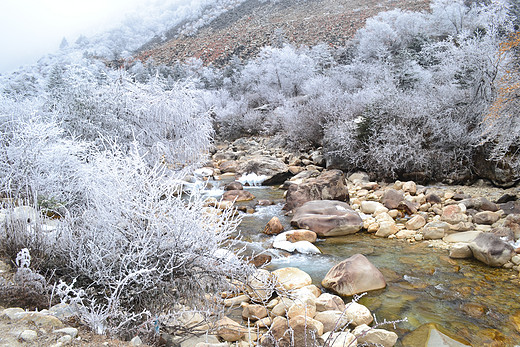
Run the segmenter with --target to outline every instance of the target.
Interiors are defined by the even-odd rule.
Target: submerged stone
[[[471,344],[448,331],[439,325],[433,323],[429,323],[421,326],[403,338],[402,341],[403,346],[408,347],[456,347],[471,346]]]

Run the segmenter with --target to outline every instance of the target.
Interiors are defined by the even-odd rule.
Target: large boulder
[[[491,233],[481,233],[471,242],[469,244],[475,258],[483,262],[488,265],[495,267],[499,267],[510,261],[515,253],[514,248],[508,243],[500,239],[500,237]]]
[[[269,185],[280,184],[292,176],[287,165],[281,161],[273,157],[267,156],[252,156],[243,158],[243,162],[237,168],[236,172],[242,175],[253,173],[259,176],[268,176],[263,182],[264,185]]]
[[[291,267],[286,267],[273,271],[272,274],[273,275],[278,287],[280,287],[285,290],[291,290],[301,288],[312,284],[312,280],[310,276],[305,272],[297,268]]]
[[[342,171],[338,170],[329,170],[316,177],[305,180],[300,184],[291,184],[288,189],[284,209],[290,211],[301,206],[308,201],[317,200],[335,200],[349,202],[349,196],[348,189],[345,183],[345,177]]]
[[[356,254],[336,265],[329,270],[322,282],[324,287],[332,290],[341,295],[348,296],[374,290],[381,289],[386,287],[386,282],[383,275],[366,257],[361,254]]]
[[[363,226],[363,222],[359,214],[352,209],[348,204],[343,202],[330,200],[318,200],[308,202],[296,209],[293,217],[291,221],[291,225],[304,229],[309,229],[315,232],[319,236],[324,237],[346,235],[358,232]]]

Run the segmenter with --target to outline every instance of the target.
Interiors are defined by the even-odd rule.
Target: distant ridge
[[[142,60],[153,58],[156,63],[171,65],[192,57],[200,58],[204,63],[219,66],[226,65],[234,55],[244,60],[256,55],[263,46],[278,44],[282,41],[299,46],[310,46],[322,43],[332,46],[343,46],[350,40],[358,29],[364,26],[366,20],[380,12],[399,8],[403,10],[423,11],[429,8],[430,0],[307,0],[293,0],[271,1],[247,0],[215,18],[211,23],[201,27],[194,35],[181,34],[188,23],[183,23],[169,30],[162,39],[157,38],[141,48],[137,57]]]

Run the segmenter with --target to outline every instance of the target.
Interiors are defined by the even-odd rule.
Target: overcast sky
[[[63,37],[67,38],[70,43],[74,42],[80,34],[90,35],[111,27],[123,18],[125,14],[133,11],[140,5],[145,4],[146,0],[0,0],[0,73],[12,71],[21,65],[34,63],[41,57],[58,49]]]

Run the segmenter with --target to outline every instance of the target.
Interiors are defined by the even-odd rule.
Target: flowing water
[[[311,275],[314,283],[318,286],[330,268],[339,262],[357,253],[365,255],[384,275],[388,285],[385,289],[369,292],[359,301],[369,308],[379,322],[407,318],[407,322],[397,323],[395,332],[401,337],[397,346],[414,346],[416,342],[401,342],[403,337],[425,323],[436,323],[444,328],[453,336],[464,339],[473,346],[511,346],[520,345],[520,282],[517,271],[485,266],[475,260],[454,260],[449,258],[446,250],[434,247],[427,242],[410,243],[403,240],[377,238],[367,233],[361,232],[353,235],[318,240],[315,244],[324,254],[314,255],[291,254],[270,249],[273,259],[268,269],[272,270],[283,267],[298,267]],[[279,217],[286,230],[290,230],[290,218],[283,214],[283,191],[270,187],[245,187],[256,196],[256,200],[267,199],[278,203],[270,206],[256,206],[254,214],[244,214],[240,228],[242,237],[248,249],[256,253],[269,248],[274,237],[262,233],[263,228],[273,216]],[[255,206],[255,201],[240,204]]]

